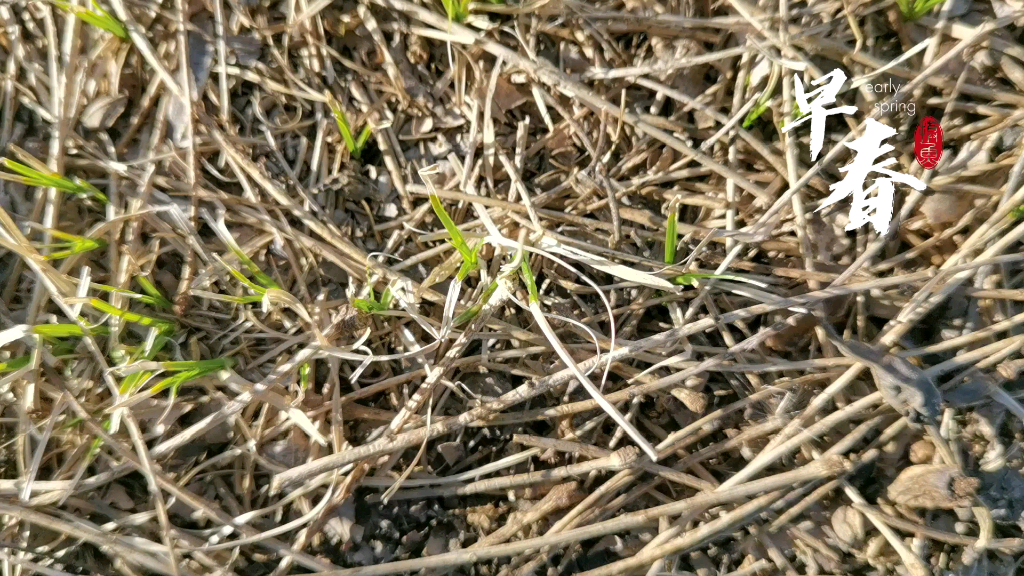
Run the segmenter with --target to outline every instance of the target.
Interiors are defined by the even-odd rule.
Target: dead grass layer
[[[556,574],[617,575],[1007,575],[1020,573],[1024,549],[1024,379],[1024,180],[1024,7],[1019,0],[877,1],[538,0],[521,3],[415,0],[103,0],[96,5],[18,0],[1,4],[0,205],[0,560],[3,574],[186,575]],[[924,191],[897,184],[894,222],[886,236],[867,226],[847,231],[849,199],[819,210],[855,154],[846,144],[863,134],[869,118],[893,128],[889,168],[924,180]],[[848,75],[836,102],[857,112],[829,117],[821,155],[811,161],[809,122],[783,134],[796,117],[794,74],[807,86],[836,68]],[[914,159],[914,130],[926,115],[942,123],[945,151],[938,168],[926,171]]]

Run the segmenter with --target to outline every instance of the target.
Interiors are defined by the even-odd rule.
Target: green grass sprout
[[[90,287],[106,292],[111,293],[121,294],[127,297],[155,307],[164,308],[169,308],[173,305],[157,291],[154,293],[160,297],[156,297],[152,294],[140,294],[134,291],[97,283],[91,283]],[[142,277],[135,277],[137,279]]]
[[[262,287],[266,289],[282,289],[270,276],[266,274],[245,254],[241,250],[231,247],[231,251],[239,260],[253,275],[253,276]]]
[[[770,106],[770,98],[761,102],[760,98],[752,110],[747,114],[741,126],[745,129],[749,129],[754,123]]]
[[[167,309],[171,309],[173,305],[156,287],[152,282],[143,276],[136,276],[135,279],[147,296],[144,301],[156,307]]]
[[[525,254],[521,263],[521,270],[523,279],[528,289],[529,301],[531,303],[539,303],[539,294],[536,283],[535,277],[529,264],[528,258]]]
[[[129,363],[137,361],[149,361],[156,357],[163,349],[170,340],[163,334],[157,334],[150,345],[137,348],[135,356],[129,359]],[[122,394],[130,394],[139,388],[154,375],[154,371],[141,371],[128,374],[122,382],[119,391]]]
[[[338,129],[347,148],[353,158],[359,159],[372,133],[369,123],[360,131],[358,137],[354,137],[351,127],[345,114],[340,105],[333,97],[328,94],[328,103],[336,122]]]
[[[0,172],[0,179],[17,182],[28,186],[58,189],[66,193],[97,199],[104,203],[108,202],[107,197],[89,183],[76,178],[73,180],[51,171],[43,164],[15,146],[10,147],[25,163],[17,162],[7,158],[0,158],[0,165],[16,174]]]
[[[929,13],[935,7],[943,3],[944,0],[895,0],[901,13],[906,21],[914,21]]]
[[[299,373],[300,389],[304,390],[308,389],[309,382],[310,368],[310,364],[307,362],[300,365],[299,369]]]
[[[677,211],[673,209],[672,213],[669,216],[666,229],[666,239],[664,253],[664,260],[665,264],[671,265],[675,263],[676,255],[676,249],[678,241],[677,218]]]
[[[232,251],[250,271],[258,282],[253,282],[240,271],[231,266],[218,256],[217,258],[233,277],[256,294],[238,297],[234,296],[219,296],[218,299],[240,304],[244,304],[261,302],[266,296],[268,290],[274,289],[281,290],[280,286],[271,278],[263,272],[244,253],[232,247]]]
[[[488,287],[481,296],[480,300],[475,304],[464,311],[455,318],[452,325],[456,327],[460,326],[470,321],[478,315],[489,300],[498,287],[498,281],[494,280]]]
[[[88,302],[94,308],[101,312],[115,316],[126,321],[168,332],[173,330],[174,326],[173,322],[119,309],[97,298],[90,298]]]
[[[749,129],[765,111],[769,108],[781,71],[779,66],[773,64],[767,84],[759,96],[753,108],[749,111],[742,124],[743,129]]]
[[[1013,220],[1024,218],[1024,204],[1011,210],[1010,215]]]
[[[98,239],[94,239],[66,233],[55,229],[47,229],[50,235],[65,241],[51,244],[44,246],[46,248],[59,248],[63,249],[44,256],[48,260],[57,260],[67,258],[79,254],[103,248],[107,246],[106,240]]]
[[[59,8],[74,15],[83,21],[89,24],[106,31],[114,35],[123,40],[129,40],[129,35],[127,29],[121,22],[100,7],[95,0],[92,1],[94,12],[88,8],[70,4],[62,0],[52,0],[55,5]]]
[[[444,208],[436,194],[430,193],[429,198],[432,208],[450,236],[449,241],[462,256],[463,262],[457,275],[459,281],[465,280],[468,274],[479,267],[478,253],[483,244],[479,243],[471,249],[461,232]]]
[[[31,361],[31,355],[25,355],[2,362],[0,362],[0,373],[15,372],[27,366]]]
[[[464,22],[469,16],[469,8],[470,0],[441,0],[442,3],[449,21],[460,23]]]
[[[68,338],[81,338],[87,335],[92,335],[109,334],[109,329],[103,326],[99,326],[88,329],[88,333],[82,329],[82,327],[76,324],[44,324],[32,327],[32,332],[37,335],[41,336],[45,339],[56,340]]]
[[[176,397],[178,390],[183,384],[232,367],[235,361],[231,358],[218,358],[210,360],[161,362],[159,367],[163,370],[176,373],[152,387],[151,392],[155,394],[164,390],[171,389],[171,398]]]
[[[389,310],[394,298],[389,286],[383,292],[380,300],[378,302],[371,287],[369,290],[367,299],[353,299],[352,306],[365,313],[373,314],[383,312]]]

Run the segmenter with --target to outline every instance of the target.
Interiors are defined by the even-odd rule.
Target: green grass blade
[[[104,10],[94,1],[92,2],[95,12],[83,7],[70,4],[61,0],[53,0],[54,4],[61,9],[74,15],[78,18],[87,23],[110,33],[124,40],[128,40],[129,36],[128,31],[122,23]]]
[[[357,151],[356,157],[358,158],[363,150],[364,150],[369,139],[372,134],[372,131],[368,123],[362,130],[359,136],[355,142],[356,151]]]
[[[351,304],[358,310],[365,313],[373,314],[389,310],[393,299],[390,287],[385,289],[380,301],[377,300],[372,288],[369,288],[368,299],[354,299]]]
[[[230,274],[240,282],[251,290],[261,295],[266,295],[266,289],[250,280],[239,271],[230,266],[225,263],[225,265],[228,269]]]
[[[66,338],[80,338],[89,335],[94,335],[109,334],[109,328],[101,326],[90,328],[87,334],[79,325],[73,324],[45,324],[32,327],[32,332],[45,338],[53,338],[57,339]]]
[[[457,316],[454,320],[452,325],[456,327],[460,326],[471,320],[477,316],[489,300],[498,287],[498,283],[495,279],[485,291],[478,302]]]
[[[299,368],[299,372],[300,390],[307,390],[309,384],[310,364],[308,362],[301,364]]]
[[[747,114],[741,126],[745,129],[749,129],[753,124],[769,107],[770,103],[770,100],[763,102],[758,102],[752,110]]]
[[[444,8],[449,21],[456,21],[456,13],[455,2],[458,0],[441,0],[442,4]]]
[[[441,0],[442,3],[449,21],[460,23],[464,22],[469,17],[469,8],[470,0]]]
[[[48,260],[58,260],[70,257],[79,254],[95,250],[105,248],[107,245],[106,241],[99,239],[94,239],[82,237],[78,237],[77,239],[71,242],[49,245],[48,247],[54,248],[59,247],[66,247],[66,249],[51,253],[43,257]]]
[[[0,373],[15,372],[27,366],[31,361],[31,355],[27,355],[19,357],[4,362],[0,362]]]
[[[429,200],[434,211],[438,218],[442,223],[450,237],[450,241],[463,257],[464,260],[474,262],[475,268],[475,255],[466,242],[460,230],[448,214],[441,203],[439,198],[434,194],[429,194]]]
[[[353,307],[362,312],[372,314],[382,310],[379,303],[370,301],[365,299],[354,299],[352,302]]]
[[[527,286],[530,303],[539,302],[539,295],[534,275],[530,266],[528,255],[524,254],[522,259],[521,268],[523,278]]]
[[[383,293],[380,302],[382,306],[386,309],[390,309],[394,299],[394,296],[392,292],[390,287],[387,287]]]
[[[143,276],[136,276],[135,278],[142,289],[149,297],[146,301],[156,307],[167,309],[171,309],[173,305],[168,299],[163,296],[161,292],[157,289],[153,283]]]
[[[666,230],[666,240],[664,254],[664,262],[670,265],[674,264],[676,259],[676,247],[678,243],[677,216],[677,211],[673,210],[668,219]]]
[[[74,188],[74,183],[55,174],[42,172],[34,169],[28,166],[12,160],[3,158],[3,166],[12,171],[20,175],[25,179],[21,182],[34,186],[51,187],[61,189],[70,189]]]
[[[4,167],[20,175],[16,176],[0,172],[0,178],[18,182],[26,185],[58,189],[67,193],[98,199],[104,203],[108,201],[105,195],[89,183],[80,180],[74,181],[55,173],[46,173],[15,161],[5,158],[1,158],[0,163]]]
[[[165,370],[178,372],[163,380],[151,389],[154,394],[168,389],[172,389],[172,397],[176,396],[181,385],[228,368],[234,365],[233,359],[229,358],[217,358],[219,359],[196,361],[166,362],[161,363],[161,367]]]
[[[173,330],[174,325],[172,322],[155,318],[132,312],[119,309],[103,301],[96,298],[91,298],[89,302],[91,306],[104,313],[115,316],[129,322],[136,323],[144,326],[156,328],[162,331],[169,330]]]
[[[232,367],[234,363],[233,359],[229,358],[215,358],[217,359],[193,361],[171,361],[159,363],[162,369],[168,371],[206,370],[218,371],[224,369]]]
[[[128,394],[135,391],[143,385],[154,375],[154,371],[140,371],[127,375],[120,385],[119,392],[122,394]],[[170,339],[162,335],[157,335],[153,341],[152,345],[147,348],[142,349],[141,353],[131,361],[146,360],[151,360],[162,351]]]
[[[350,125],[344,112],[336,101],[332,98],[329,105],[335,118],[337,127],[348,150],[353,157],[358,158],[361,150],[353,136]],[[360,138],[363,138],[361,133]]]
[[[239,260],[250,272],[257,281],[262,286],[262,290],[258,287],[254,287],[252,282],[244,278],[241,274],[225,264],[233,274],[248,286],[261,293],[265,293],[266,289],[282,289],[270,276],[266,274],[244,253],[239,249],[234,246],[229,246],[232,252]]]
[[[90,287],[109,293],[113,293],[122,294],[132,299],[157,307],[171,307],[170,303],[164,298],[156,298],[150,295],[139,294],[133,291],[114,287],[97,283],[91,283]],[[166,301],[167,306],[164,305]]]
[[[135,391],[139,388],[155,374],[151,371],[141,371],[130,374],[122,381],[119,391],[122,394],[129,394]]]
[[[911,9],[910,20],[916,20],[927,14],[933,9],[944,2],[944,0],[910,0],[911,4]]]

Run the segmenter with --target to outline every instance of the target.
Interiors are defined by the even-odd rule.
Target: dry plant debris
[[[1024,95],[1023,5],[1017,0],[761,1],[170,0],[10,0],[0,3],[0,173],[0,564],[4,574],[329,575],[418,574],[945,575],[1014,574],[1024,562],[1024,379]],[[893,128],[894,167],[928,183],[922,192],[898,185],[892,231],[846,230],[848,201],[818,211],[852,157],[848,144],[872,118]],[[781,130],[805,112],[794,107],[794,73],[806,87],[837,68],[849,76],[836,102],[858,112],[829,118],[821,156],[809,163],[809,130]],[[946,144],[940,165],[926,172],[914,160],[914,129],[926,115],[939,120]]]

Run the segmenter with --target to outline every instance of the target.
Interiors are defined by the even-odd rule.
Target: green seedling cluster
[[[494,280],[487,288],[482,295],[479,301],[457,316],[453,322],[453,326],[458,327],[470,321],[478,315],[489,300],[498,287],[498,281]]]
[[[155,393],[170,389],[172,398],[176,396],[181,385],[214,373],[233,367],[235,361],[231,358],[217,358],[217,359],[194,361],[183,361],[163,362],[159,363],[160,369],[166,372],[174,372],[172,376],[166,378],[154,386],[151,391]]]
[[[93,11],[88,8],[71,4],[62,0],[52,0],[57,7],[72,14],[86,23],[106,31],[123,40],[128,40],[129,36],[127,28],[118,20],[102,8],[99,5],[95,0],[92,1]]]
[[[66,193],[99,200],[104,203],[108,202],[106,196],[93,186],[87,182],[76,178],[72,179],[50,171],[45,165],[20,150],[22,158],[27,164],[20,163],[6,158],[0,159],[0,165],[14,173],[15,174],[0,172],[0,179],[8,180],[35,187],[53,188]]]
[[[153,386],[149,391],[154,394],[170,389],[172,398],[176,397],[179,389],[184,384],[234,366],[234,359],[227,357],[208,360],[190,361],[170,361],[156,362],[152,368],[128,374],[122,382],[119,391],[122,394],[128,395],[138,390],[157,373],[167,372],[172,374]],[[129,348],[121,355],[127,359],[124,365],[140,362],[150,362],[159,355],[170,340],[168,335],[162,332],[157,334],[151,345]]]
[[[55,356],[60,356],[72,353],[77,345],[71,338],[81,338],[87,335],[93,336],[109,334],[109,329],[103,326],[92,327],[85,329],[77,324],[43,324],[31,327],[31,333],[40,337],[51,346],[51,353]],[[31,360],[31,355],[23,355],[0,363],[0,374],[7,372],[13,372],[21,369],[28,365]]]
[[[462,257],[462,263],[456,278],[461,282],[473,271],[479,267],[478,253],[483,243],[477,243],[474,247],[470,247],[459,229],[445,210],[438,197],[434,194],[430,194],[429,197],[432,208],[450,236],[449,242],[453,245]]]
[[[175,327],[173,322],[169,320],[161,319],[146,315],[121,309],[113,306],[106,302],[97,298],[89,298],[88,303],[96,310],[119,318],[125,321],[156,329],[162,332],[172,332]]]
[[[359,159],[367,144],[372,133],[370,125],[368,124],[364,126],[357,137],[354,136],[353,132],[346,116],[340,105],[333,97],[329,97],[329,106],[335,119],[337,127],[346,146],[353,158]]]
[[[941,4],[945,0],[895,0],[904,19],[908,21],[914,21],[929,13],[932,9]]]
[[[72,234],[65,233],[58,230],[50,229],[48,231],[51,236],[65,241],[42,246],[45,248],[59,249],[43,257],[48,260],[58,260],[70,257],[79,254],[106,247],[107,243],[103,240],[84,237]]]
[[[232,246],[231,251],[250,272],[256,281],[250,280],[240,271],[218,258],[232,276],[256,294],[238,297],[232,296],[225,296],[220,299],[240,304],[244,304],[260,302],[266,297],[268,289],[280,290],[281,288],[270,276],[266,274],[246,255],[240,250]]]
[[[390,287],[384,289],[380,299],[378,301],[371,287],[368,292],[368,298],[364,299],[353,299],[352,304],[356,309],[369,314],[373,314],[383,312],[389,310],[393,302],[394,297]]]
[[[96,283],[91,284],[91,287],[98,289],[105,292],[121,294],[127,297],[160,309],[168,310],[172,308],[172,303],[160,293],[158,289],[147,279],[141,276],[135,278],[145,294],[140,294],[133,291]]]
[[[161,332],[156,334],[152,342],[145,345],[126,349],[119,354],[122,360],[121,364],[128,364],[141,361],[152,361],[163,349],[169,341],[168,335]],[[122,380],[119,390],[120,394],[127,395],[136,391],[154,375],[153,371],[145,370],[129,374]]]
[[[1010,213],[1011,218],[1015,220],[1019,219],[1024,218],[1024,205],[1016,207]]]
[[[441,0],[442,3],[449,21],[460,23],[464,22],[469,16],[470,12],[469,10],[470,0]]]
[[[471,0],[441,0],[443,6],[449,21],[457,23],[463,23],[468,19],[470,12]],[[503,0],[486,0],[491,4],[504,4]]]
[[[749,111],[742,124],[743,129],[749,129],[763,114],[769,108],[781,72],[779,67],[773,65],[767,84],[759,96],[753,108]],[[749,86],[749,75],[746,82]]]
[[[138,295],[139,300],[156,307],[167,310],[171,309],[173,305],[167,298],[162,295],[152,282],[143,276],[136,276],[135,279],[145,293],[146,296]]]

